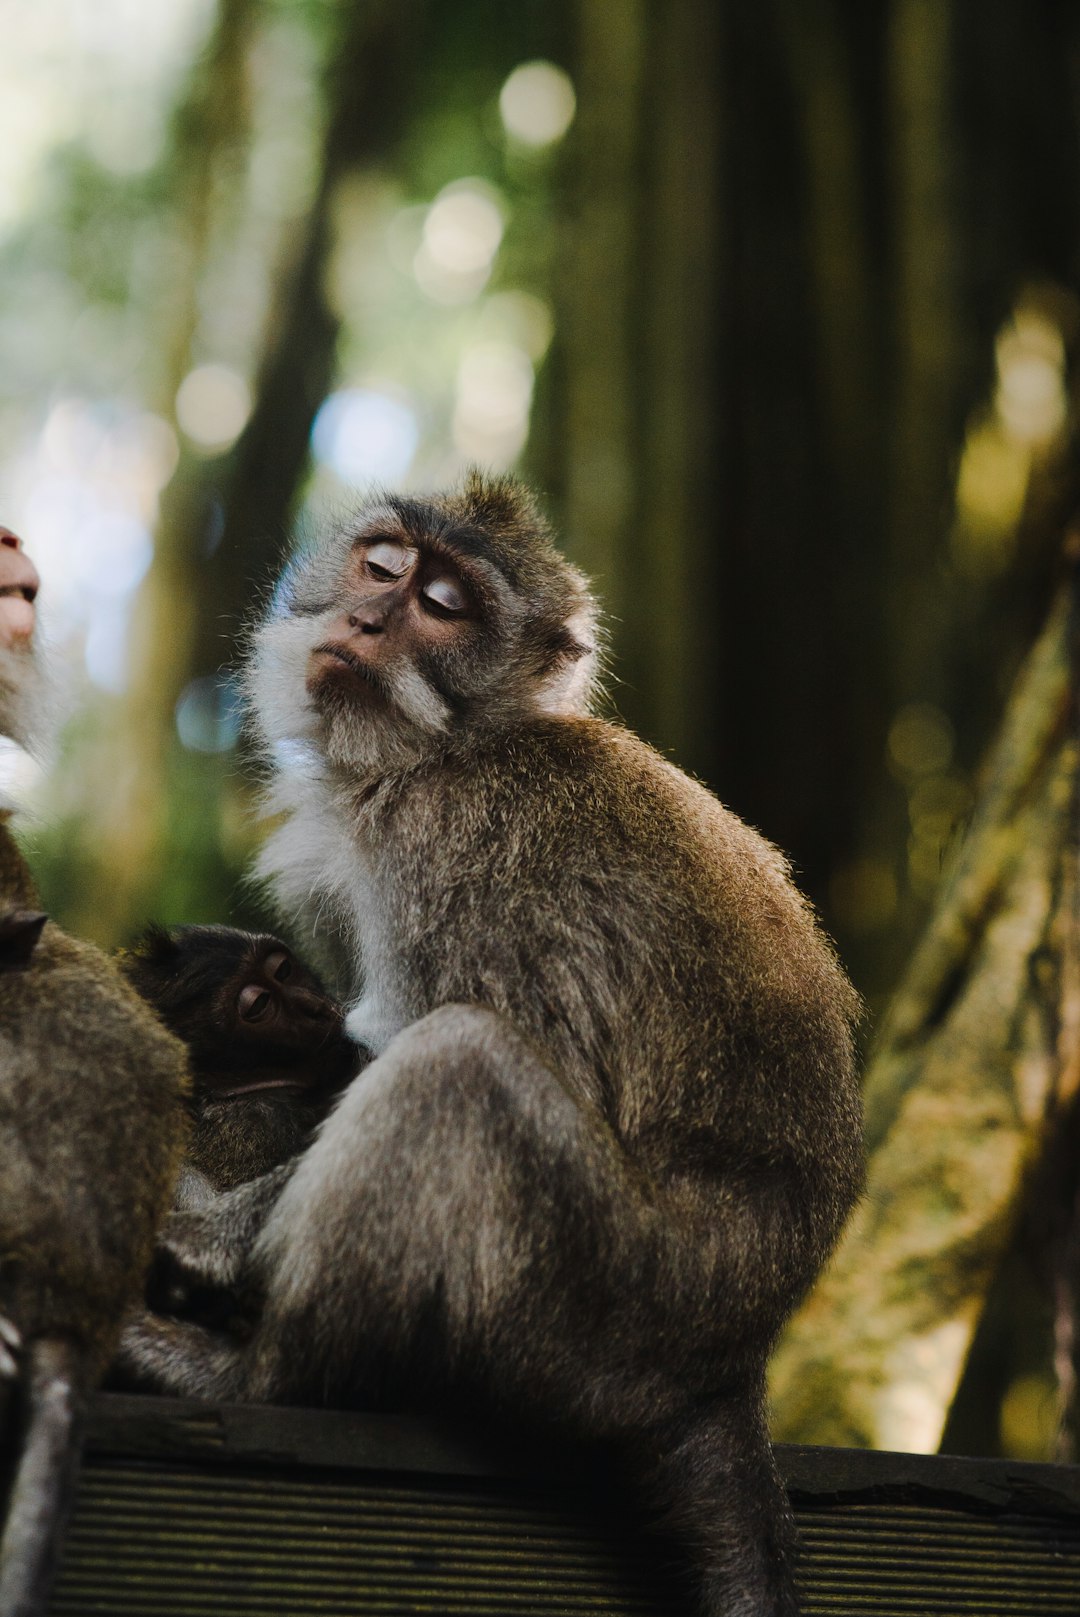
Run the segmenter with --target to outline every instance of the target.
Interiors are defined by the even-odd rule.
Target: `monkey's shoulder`
[[[415,779],[402,820],[414,825],[423,819],[454,823],[455,840],[472,826],[476,837],[495,847],[509,829],[523,850],[556,848],[628,871],[640,867],[690,871],[744,872],[748,886],[792,894],[788,863],[780,851],[719,801],[714,794],[625,727],[597,718],[542,718]]]

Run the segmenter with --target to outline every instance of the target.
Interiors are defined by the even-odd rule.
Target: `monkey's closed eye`
[[[447,575],[441,575],[425,583],[421,592],[425,605],[436,610],[437,614],[457,615],[466,611],[469,603],[465,593],[453,578]]]
[[[403,577],[412,564],[415,553],[404,546],[388,541],[382,541],[369,547],[366,552],[366,562],[369,572],[377,579],[387,581]]]
[[[237,1006],[241,1018],[247,1021],[257,1021],[265,1017],[271,1006],[271,997],[270,992],[254,984],[247,984],[238,995]]]

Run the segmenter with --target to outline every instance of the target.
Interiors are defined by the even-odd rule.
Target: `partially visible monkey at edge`
[[[291,567],[255,640],[246,679],[256,726],[274,778],[269,806],[283,818],[261,860],[284,917],[352,951],[348,1032],[375,1053],[290,1175],[258,1182],[171,1222],[164,1254],[191,1283],[260,1288],[264,1304],[250,1339],[151,1314],[125,1335],[124,1353],[168,1391],[266,1401],[470,1409],[615,1447],[649,1507],[684,1546],[706,1617],[788,1617],[795,1612],[791,1516],[766,1435],[763,1372],[778,1331],[833,1247],[862,1182],[860,1113],[851,1042],[859,1002],[777,850],[626,728],[596,717],[597,607],[581,575],[559,556],[529,496],[511,481],[471,474],[461,491],[427,500],[380,496]]]
[[[130,951],[122,951],[116,960],[127,979],[187,1048],[192,1077],[191,1131],[178,1193],[178,1205],[193,1206],[268,1172],[299,1153],[361,1063],[361,1053],[344,1032],[344,1009],[280,937],[222,926],[189,925],[169,929],[152,925]]]
[[[0,1551],[0,1610],[4,1617],[35,1617],[46,1609],[77,1458],[79,1420],[85,1396],[101,1377],[112,1355],[123,1315],[140,1295],[156,1234],[169,1208],[185,1139],[184,1101],[188,1080],[184,1050],[100,951],[65,935],[41,913],[30,875],[9,828],[10,811],[0,808],[0,1445],[10,1467]],[[34,644],[36,573],[11,531],[0,528],[0,734],[29,742],[42,698]]]

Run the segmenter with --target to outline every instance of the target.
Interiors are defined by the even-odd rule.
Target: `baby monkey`
[[[179,1206],[193,1206],[269,1171],[306,1148],[315,1127],[362,1064],[360,1048],[344,1033],[344,1010],[280,938],[226,927],[189,925],[168,930],[154,925],[118,962],[132,986],[188,1048],[193,1080],[191,1101],[192,1131],[178,1194]]]

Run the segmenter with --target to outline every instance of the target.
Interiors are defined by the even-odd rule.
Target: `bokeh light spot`
[[[185,377],[177,392],[175,404],[178,423],[189,440],[200,449],[212,453],[221,453],[235,442],[246,424],[251,412],[251,395],[246,383],[237,372],[221,364],[207,364],[195,368]]]
[[[511,73],[503,85],[499,98],[500,113],[507,132],[521,144],[536,148],[551,145],[565,135],[574,117],[576,100],[573,84],[565,72],[549,61],[537,60],[522,64]]]
[[[948,717],[940,708],[928,703],[914,703],[903,707],[896,716],[889,730],[887,747],[890,763],[904,777],[927,775],[945,770],[951,761],[954,744],[954,732]]]
[[[529,355],[512,343],[494,340],[475,344],[466,350],[460,363],[457,380],[457,396],[452,425],[454,444],[462,453],[491,468],[502,469],[512,464],[527,439],[534,377]]]
[[[221,753],[230,750],[237,741],[241,726],[241,706],[237,692],[232,682],[212,675],[192,680],[185,689],[176,706],[176,728],[182,744],[190,750],[206,753]]]
[[[344,482],[355,483],[376,479],[391,483],[399,481],[409,470],[419,443],[419,426],[414,412],[406,403],[375,390],[347,388],[330,395],[319,409],[312,428],[312,445],[315,456]]]
[[[422,291],[434,301],[450,304],[467,302],[476,297],[487,283],[504,231],[503,205],[497,191],[480,179],[454,181],[440,192],[425,215],[420,245],[413,260],[413,273]]]
[[[1021,309],[995,342],[998,382],[995,403],[997,413],[1006,430],[1021,443],[1040,444],[1049,442],[1063,426],[1067,411],[1063,370],[1065,355],[1060,329],[1042,314],[1030,309]]]

